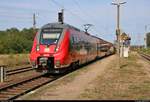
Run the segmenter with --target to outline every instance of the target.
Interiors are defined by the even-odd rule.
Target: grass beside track
[[[13,67],[17,66],[28,65],[29,63],[29,54],[12,54],[8,55],[0,55],[0,65],[7,65],[9,67]]]
[[[140,49],[139,52],[144,52],[142,53],[149,54],[150,56],[150,48],[146,48],[148,49],[142,48],[144,49]]]

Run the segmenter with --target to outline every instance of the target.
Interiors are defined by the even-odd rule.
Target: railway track
[[[142,53],[139,53],[142,57],[150,61],[150,55]]]
[[[34,70],[36,69],[31,67],[32,66],[26,66],[28,67],[19,68],[11,70],[7,70],[6,73],[6,75],[12,75],[20,73],[29,71]]]
[[[31,77],[28,77],[21,79],[16,80],[11,83],[8,83],[0,86],[0,100],[13,100],[19,97],[20,96],[25,94],[31,91],[44,85],[54,80],[55,80],[61,76],[48,76],[45,74],[39,74],[38,72],[38,74],[30,76]]]

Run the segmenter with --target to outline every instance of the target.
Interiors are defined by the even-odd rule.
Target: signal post
[[[122,2],[116,1],[118,2],[112,3],[112,5],[116,5],[117,7],[117,27],[116,31],[117,41],[117,49],[119,50],[117,50],[119,57],[122,57],[122,50],[120,49],[122,45],[122,43],[120,47],[120,36],[121,35],[120,30],[120,5],[125,4],[127,2]]]

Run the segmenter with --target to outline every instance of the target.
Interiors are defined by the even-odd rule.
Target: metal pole
[[[119,31],[120,27],[120,5],[117,5],[117,28]]]
[[[118,2],[116,3],[112,3],[112,5],[117,5],[117,37],[118,45],[117,43],[118,47],[118,53],[119,57],[122,57],[122,50],[120,48],[120,6],[121,4],[125,4],[127,2]],[[121,56],[120,54],[121,51]]]
[[[36,21],[35,12],[33,15],[33,29],[35,33],[36,27]]]
[[[145,48],[147,48],[147,35],[146,37],[147,29],[147,25],[145,25],[145,40],[144,38],[145,42]]]
[[[119,52],[118,52],[120,57],[123,57],[123,47],[122,49],[123,46],[121,42],[121,38],[120,25],[120,5],[117,5],[117,28],[119,33],[118,34],[118,46]]]
[[[120,57],[120,5],[117,5],[117,23],[118,35],[118,53]]]
[[[0,66],[0,81],[1,83],[4,82],[5,76],[6,78],[5,67],[4,66]]]

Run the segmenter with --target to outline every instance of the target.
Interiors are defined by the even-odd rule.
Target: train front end
[[[66,60],[68,56],[69,38],[69,33],[62,25],[58,24],[48,24],[44,26],[43,26],[36,35],[33,43],[32,50],[30,54],[30,60],[33,67],[34,67],[39,71],[50,73],[60,73],[61,69],[68,67],[70,64],[66,62]]]

